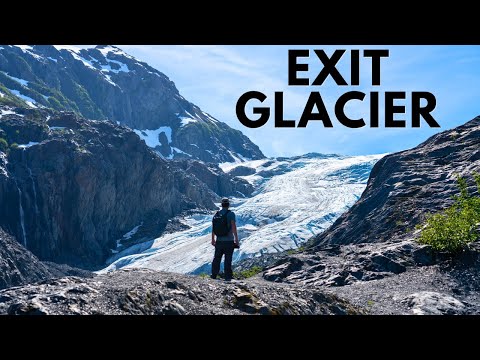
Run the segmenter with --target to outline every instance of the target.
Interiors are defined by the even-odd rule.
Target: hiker
[[[234,249],[239,247],[239,242],[236,225],[236,217],[233,211],[229,210],[230,202],[228,198],[222,198],[221,204],[222,208],[221,210],[217,211],[212,220],[212,234],[211,243],[215,248],[215,253],[212,265],[212,271],[211,278],[215,280],[220,270],[220,265],[223,255],[225,255],[224,269],[225,271],[225,280],[230,281],[233,275],[232,268],[232,258]]]

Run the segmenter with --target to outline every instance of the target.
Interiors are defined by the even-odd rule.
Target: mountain
[[[232,201],[232,210],[236,213],[238,230],[241,241],[241,249],[234,252],[234,261],[298,248],[313,236],[322,232],[330,225],[358,199],[364,190],[371,168],[383,155],[349,157],[333,155],[307,154],[307,155],[288,158],[265,159],[239,163],[221,164],[222,169],[228,174],[235,174],[236,178],[248,181],[255,190],[251,197],[245,198],[239,194]],[[160,237],[122,250],[109,259],[110,265],[103,271],[109,271],[121,268],[131,268],[144,267],[157,270],[194,273],[209,272],[212,258],[212,249],[210,242],[212,212],[192,214],[179,220],[185,225],[185,229],[167,234]]]
[[[219,163],[265,158],[259,148],[240,132],[219,121],[182,97],[171,80],[164,74],[113,46],[98,46],[94,48],[82,49],[66,46],[29,45],[17,46],[1,45],[0,50],[0,104],[16,107],[46,107],[58,110],[72,111],[89,119],[102,120],[108,119],[131,128],[151,147],[167,159],[178,158],[195,159],[207,162]]]
[[[0,106],[0,141],[4,147],[0,149],[0,226],[15,236],[17,240],[41,259],[85,267],[94,267],[104,262],[118,246],[117,240],[128,241],[121,236],[139,223],[143,223],[143,232],[152,236],[176,226],[169,219],[183,211],[214,208],[213,201],[219,197],[202,182],[192,174],[188,174],[174,162],[163,159],[151,149],[129,128],[106,121],[87,120],[71,112],[58,112],[46,109],[7,108]]]
[[[468,179],[471,194],[477,192],[471,174],[480,171],[480,116],[464,125],[435,135],[415,148],[386,156],[378,161],[373,168],[366,188],[360,199],[327,230],[313,237],[304,251],[275,258],[263,274],[263,278],[269,281],[327,287],[334,293],[375,314],[465,314],[480,313],[480,244],[476,242],[462,252],[454,255],[433,252],[429,246],[418,244],[415,240],[420,232],[414,226],[422,223],[428,213],[437,212],[451,205],[453,196],[459,192],[456,182],[457,174]]]

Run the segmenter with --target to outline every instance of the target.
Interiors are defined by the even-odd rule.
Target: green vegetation
[[[26,106],[26,103],[22,100],[14,95],[1,83],[1,78],[0,81],[0,91],[5,95],[2,97],[0,97],[0,105],[5,105],[9,106],[16,107]],[[4,76],[2,72],[0,72],[0,73],[0,78],[2,74]]]
[[[262,267],[258,266],[254,266],[250,268],[242,271],[236,272],[233,273],[233,277],[236,279],[244,279],[252,277],[257,274],[263,271]]]
[[[8,147],[8,143],[4,138],[0,138],[0,151],[4,152],[5,153],[7,152],[9,145]]]
[[[286,254],[291,255],[303,252],[306,248],[306,245],[303,245],[301,246],[296,249],[291,249],[286,251]]]
[[[417,229],[422,229],[421,235],[418,241],[423,244],[431,245],[433,249],[437,251],[456,252],[461,250],[470,243],[478,239],[479,235],[477,231],[477,227],[480,222],[480,197],[469,195],[466,179],[458,176],[457,180],[460,193],[459,195],[454,196],[454,204],[442,212],[436,214],[432,214],[427,217],[425,225],[417,225]],[[477,186],[478,191],[480,194],[480,174],[474,173],[473,175]]]
[[[234,271],[233,276],[234,279],[244,279],[249,278],[263,271],[263,268],[259,266],[254,266],[250,268],[242,271]],[[205,273],[201,273],[197,276],[199,276],[202,278],[209,278],[210,276],[209,274]],[[218,274],[218,278],[223,279],[225,277],[223,272],[222,272]]]

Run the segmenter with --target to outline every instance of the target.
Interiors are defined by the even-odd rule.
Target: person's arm
[[[212,228],[211,241],[211,245],[215,246],[216,242],[215,239],[215,235],[213,231],[213,225]]]
[[[231,226],[234,237],[234,241],[236,245],[239,245],[239,240],[237,230],[236,223],[233,219],[231,222]]]

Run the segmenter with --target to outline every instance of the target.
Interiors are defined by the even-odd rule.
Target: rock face
[[[73,111],[87,118],[99,120],[108,119],[128,126],[137,130],[137,134],[166,158],[192,158],[215,163],[230,162],[244,158],[253,159],[265,158],[259,148],[240,132],[217,120],[181,96],[172,81],[164,74],[113,46],[99,46],[90,49],[58,48],[51,46],[15,46],[1,45],[0,50],[0,103],[12,106],[43,106],[57,110],[66,110]]]
[[[15,238],[8,234],[0,227],[0,289],[32,283],[54,278],[58,278],[66,276],[92,277],[94,275],[88,271],[71,267],[65,264],[61,264],[41,262],[39,259],[21,245]]]
[[[452,130],[439,133],[413,149],[389,155],[378,161],[371,172],[367,187],[360,199],[327,230],[309,241],[307,248],[294,254],[278,254],[267,259],[260,265],[266,269],[262,276],[266,281],[321,286],[374,314],[480,314],[480,247],[477,242],[461,253],[454,256],[433,252],[429,246],[420,245],[414,240],[420,232],[414,230],[416,225],[423,222],[427,213],[440,211],[451,204],[453,195],[459,194],[456,179],[457,174],[469,179],[472,194],[476,189],[470,174],[480,171],[480,117]],[[250,260],[249,266],[256,265]],[[238,264],[241,268],[247,264]]]
[[[9,110],[18,114],[4,114],[0,119],[0,126],[9,145],[8,156],[0,151],[0,225],[10,232],[26,247],[41,259],[87,267],[102,264],[117,246],[116,240],[137,225],[148,227],[158,234],[165,228],[168,219],[182,211],[195,208],[214,209],[213,201],[217,196],[195,177],[189,175],[173,163],[163,159],[145,145],[136,134],[126,127],[116,125],[107,121],[88,121],[73,113],[58,113],[48,110]]]
[[[285,287],[277,284],[253,281],[228,283],[192,276],[143,270],[126,271],[122,270],[111,274],[98,276],[92,279],[83,279],[76,277],[70,277],[44,282],[38,285],[33,285],[0,291],[0,314],[125,314],[142,315],[237,314],[293,315],[298,314],[356,314],[362,311],[333,295],[329,295],[314,287]]]
[[[206,164],[202,162],[193,160],[186,160],[182,161],[178,161],[177,164],[188,173],[198,178],[202,182],[206,184],[208,188],[218,195],[223,196],[248,197],[253,193],[254,187],[247,181],[233,176],[229,173],[223,172],[217,165],[212,163]]]
[[[338,219],[329,230],[317,236],[311,243],[320,247],[326,244],[343,244],[390,241],[395,237],[402,237],[413,230],[416,225],[424,220],[426,213],[440,211],[452,203],[451,196],[458,193],[456,175],[467,177],[470,182],[472,193],[475,189],[471,176],[474,171],[480,171],[480,116],[464,125],[435,135],[415,148],[386,156],[375,164],[371,172],[367,187],[359,201],[347,212]]]
[[[0,290],[8,287],[21,285],[46,279],[52,277],[52,274],[47,266],[41,262],[30,252],[21,245],[11,236],[6,233],[0,227]]]

